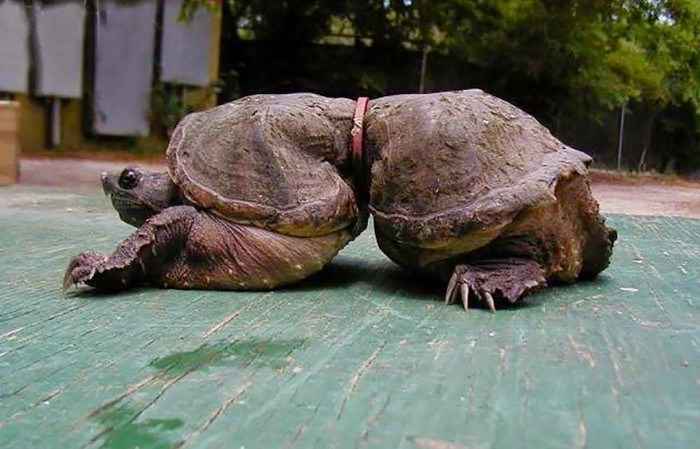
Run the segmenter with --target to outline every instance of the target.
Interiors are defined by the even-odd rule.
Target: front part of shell
[[[247,97],[204,112],[191,114],[184,118],[174,131],[167,152],[169,173],[189,203],[240,224],[248,224],[284,234],[298,236],[313,236],[326,234],[351,226],[359,215],[355,195],[348,173],[344,175],[343,167],[349,166],[348,144],[355,102],[347,99],[331,99],[312,94],[290,94],[286,95],[259,95]]]

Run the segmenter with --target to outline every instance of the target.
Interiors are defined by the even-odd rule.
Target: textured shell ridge
[[[421,245],[437,244],[454,236],[503,228],[524,210],[546,206],[557,201],[554,192],[559,180],[576,173],[585,175],[590,157],[563,144],[530,115],[502,100],[477,89],[447,93],[386,97],[375,102],[368,124],[368,141],[381,150],[372,169],[370,210],[375,215],[377,223],[398,239]]]
[[[325,158],[333,158],[338,139],[333,124],[312,106],[323,97],[303,95],[258,96],[248,97],[184,119],[174,132],[167,152],[169,172],[189,202],[201,208],[211,209],[213,213],[236,222],[251,224],[292,235],[317,235],[341,229],[353,221],[357,213],[353,190],[340,176],[337,171]],[[323,103],[321,109],[335,106]],[[347,124],[352,119],[349,111]]]

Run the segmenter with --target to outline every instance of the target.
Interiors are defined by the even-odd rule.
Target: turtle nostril
[[[121,174],[119,178],[118,183],[121,188],[129,190],[134,188],[138,184],[139,178],[138,174],[132,169],[125,169]]]

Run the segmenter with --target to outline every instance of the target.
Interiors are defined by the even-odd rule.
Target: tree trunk
[[[637,166],[637,171],[644,171],[648,169],[647,160],[654,158],[654,149],[652,145],[653,131],[654,125],[658,116],[659,106],[655,104],[641,106],[644,116],[642,128],[642,141],[641,143],[642,149]]]
[[[419,93],[423,94],[425,91],[425,83],[427,68],[427,63],[429,50],[427,46],[424,46],[422,53],[421,70],[420,74]]]

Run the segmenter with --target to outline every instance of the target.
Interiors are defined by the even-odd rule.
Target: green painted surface
[[[83,249],[109,250],[132,229],[120,223],[101,195],[16,187],[0,190],[0,448],[164,448],[168,447],[257,448],[560,448],[585,447],[700,448],[700,220],[611,216],[621,236],[612,267],[596,282],[552,289],[530,297],[522,306],[491,313],[441,305],[442,286],[430,286],[407,276],[380,254],[369,231],[349,246],[326,272],[297,286],[267,293],[244,293],[142,289],[109,297],[87,293],[62,296],[59,287],[68,258]]]

